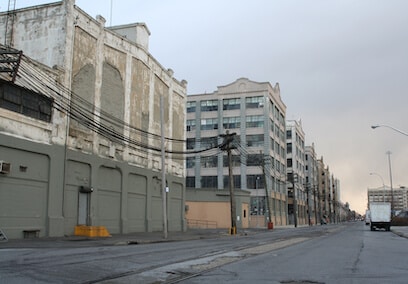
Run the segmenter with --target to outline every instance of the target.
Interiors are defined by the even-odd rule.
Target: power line
[[[153,155],[162,149],[158,146],[154,146],[146,140],[150,140],[159,144],[161,136],[135,127],[97,107],[61,84],[40,70],[32,60],[25,56],[23,56],[21,64],[20,71],[18,75],[19,83],[24,87],[45,95],[53,100],[53,108],[67,115],[79,124],[109,140],[139,151],[151,150]],[[212,145],[214,146],[204,149],[189,151],[166,150],[166,155],[190,155],[202,153],[210,150],[219,148],[220,145]],[[165,137],[166,141],[185,144],[187,140],[176,139]],[[124,130],[129,131],[129,135],[124,136]],[[131,138],[132,135],[136,135],[137,140]],[[177,157],[180,159],[187,157]]]

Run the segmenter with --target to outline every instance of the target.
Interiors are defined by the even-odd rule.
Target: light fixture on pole
[[[389,168],[390,182],[391,198],[391,213],[393,217],[394,215],[394,200],[393,191],[392,176],[391,163],[391,159],[390,157],[391,153],[392,152],[388,151],[386,153],[388,156]]]
[[[372,125],[371,128],[374,129],[381,127],[386,127],[391,129],[397,132],[406,136],[408,136],[408,133],[407,133],[396,128],[388,125],[380,124],[375,124],[377,125]]]
[[[371,172],[370,175],[374,175],[378,176],[381,180],[383,185],[383,202],[385,202],[385,184],[383,179],[382,176],[377,173]]]

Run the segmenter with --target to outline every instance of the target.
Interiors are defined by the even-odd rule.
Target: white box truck
[[[372,232],[376,229],[384,228],[386,231],[390,231],[391,221],[391,205],[390,203],[382,202],[372,202],[369,204],[370,216],[370,228]]]

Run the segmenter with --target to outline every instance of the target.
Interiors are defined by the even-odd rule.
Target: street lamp
[[[391,213],[393,217],[394,215],[394,202],[393,189],[392,178],[391,161],[390,157],[391,153],[392,152],[388,151],[385,153],[388,155],[389,169],[390,181],[391,197]]]
[[[383,179],[382,176],[377,173],[371,172],[370,175],[374,175],[378,176],[381,180],[383,185],[383,202],[385,202],[385,184]]]
[[[382,125],[378,124],[376,125],[372,125],[371,128],[374,129],[378,128],[379,127],[385,127],[389,128],[406,136],[408,136],[408,133],[407,133],[396,128],[388,125],[380,124]]]

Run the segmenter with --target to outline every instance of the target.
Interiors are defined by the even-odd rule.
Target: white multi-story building
[[[250,191],[252,198],[250,209],[252,215],[264,214],[268,217],[266,196],[269,197],[272,222],[279,225],[286,224],[287,219],[286,212],[287,205],[286,180],[286,146],[285,123],[286,107],[281,99],[279,85],[272,86],[269,82],[254,82],[243,77],[230,84],[218,87],[217,91],[211,93],[191,95],[187,96],[187,150],[215,148],[223,142],[223,136],[228,130],[230,134],[235,133],[233,144],[235,148],[232,152],[233,180],[234,187]],[[186,188],[204,188],[223,189],[229,187],[228,164],[226,152],[213,150],[212,154],[199,155],[187,158],[187,171]]]
[[[306,179],[305,170],[305,134],[302,127],[301,121],[293,120],[287,120],[286,125],[286,140],[287,160],[288,192],[288,206],[289,224],[308,224],[308,207],[307,203],[308,201],[307,192],[305,186]]]
[[[408,208],[408,188],[406,187],[393,188],[392,191],[389,186],[384,185],[383,187],[375,188],[368,188],[367,192],[368,198],[368,203],[373,202],[388,202],[392,203],[393,210],[397,212]]]

